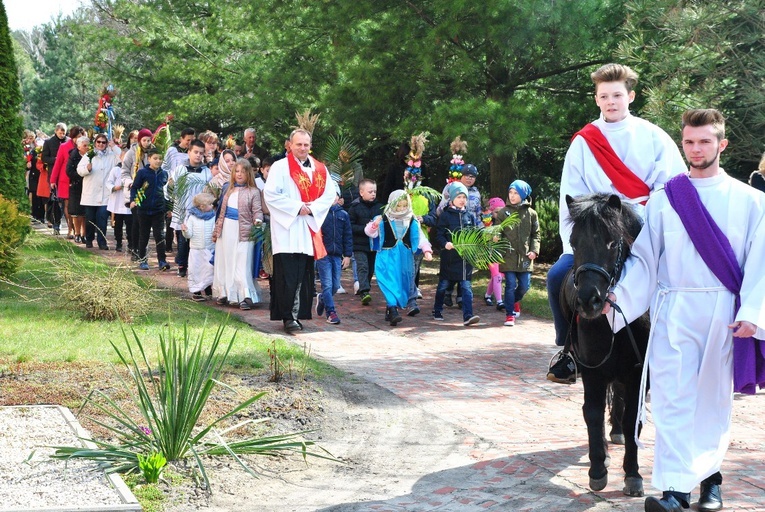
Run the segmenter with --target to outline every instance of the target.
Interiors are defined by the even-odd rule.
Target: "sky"
[[[48,22],[60,13],[65,16],[72,13],[75,9],[84,3],[88,4],[89,0],[3,0],[9,23],[10,30],[31,30],[34,26],[43,24]]]

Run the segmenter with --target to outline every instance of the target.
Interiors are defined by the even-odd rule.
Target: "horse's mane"
[[[622,236],[629,247],[632,245],[640,230],[642,224],[640,218],[630,206],[624,204],[611,194],[601,193],[577,196],[569,205],[570,223],[582,229],[576,231],[607,233],[612,240]],[[613,204],[618,204],[620,208],[615,208]]]

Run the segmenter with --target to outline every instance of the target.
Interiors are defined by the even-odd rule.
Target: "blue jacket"
[[[322,232],[323,242],[328,255],[335,256],[353,256],[353,238],[350,220],[348,213],[339,205],[335,204],[330,209],[321,228]]]
[[[154,171],[148,165],[138,170],[130,190],[130,198],[131,202],[136,200],[137,192],[146,184],[148,185],[144,190],[144,199],[138,209],[141,213],[148,214],[164,213],[166,209],[165,205],[164,188],[168,180],[167,172],[161,169]]]
[[[455,249],[449,250],[444,249],[445,244],[451,241],[452,237],[451,233],[467,228],[472,228],[476,227],[476,223],[471,212],[466,209],[460,210],[455,208],[450,204],[441,213],[437,220],[435,242],[441,248],[440,255],[440,278],[455,281],[470,280],[472,277],[472,266],[461,258]]]

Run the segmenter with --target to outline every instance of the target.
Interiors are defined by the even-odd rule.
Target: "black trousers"
[[[131,227],[127,229],[126,236],[128,240],[128,246],[132,248],[137,257],[138,256],[139,250],[139,225],[140,223],[138,219],[138,207],[131,208],[132,217],[133,221]],[[147,241],[148,244],[148,238]]]
[[[165,262],[166,258],[164,236],[164,224],[165,212],[160,212],[153,214],[147,214],[138,210],[139,242],[138,241],[139,257],[141,261],[146,261],[147,249],[150,236],[150,230],[153,231],[154,241],[155,239],[157,258],[158,262]]]
[[[308,319],[312,319],[312,302],[315,294],[314,281],[314,263],[313,256],[299,253],[281,253],[273,255],[273,273],[271,283],[270,319],[286,321]]]
[[[133,224],[132,220],[133,216],[130,214],[118,214],[114,213],[114,234],[117,245],[122,246],[123,238],[123,225],[128,239],[128,246],[129,250],[133,250],[133,247],[130,235],[131,236]]]

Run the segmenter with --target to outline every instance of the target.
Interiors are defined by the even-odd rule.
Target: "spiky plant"
[[[312,134],[313,134],[316,125],[321,114],[311,114],[311,109],[307,109],[301,113],[297,112],[296,111],[295,116],[298,123],[296,128],[300,128],[305,130]]]
[[[502,236],[502,231],[506,228],[516,225],[519,221],[518,214],[514,213],[497,225],[484,228],[480,227],[460,229],[451,233],[451,242],[459,255],[476,269],[486,269],[490,263],[500,263],[504,261],[503,255],[512,249],[510,242]]]
[[[362,151],[356,145],[352,139],[344,135],[330,136],[327,140],[321,155],[321,159],[325,164],[333,180],[341,184],[341,188],[347,188],[353,184],[357,184],[363,177],[363,172],[361,164]]]

